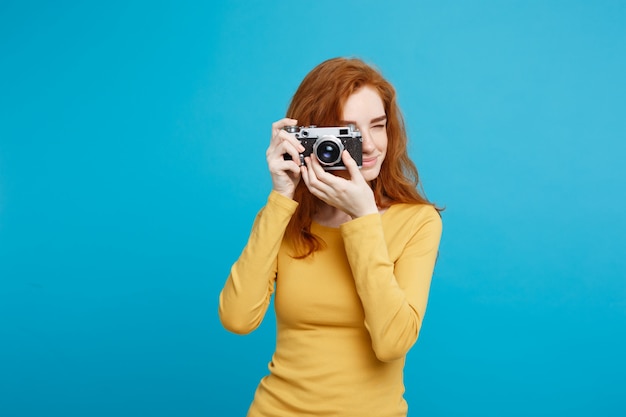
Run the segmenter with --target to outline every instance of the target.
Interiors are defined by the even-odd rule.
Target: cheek
[[[386,153],[387,148],[388,144],[388,139],[386,133],[382,133],[377,139],[376,141],[376,145],[377,147],[383,154]]]

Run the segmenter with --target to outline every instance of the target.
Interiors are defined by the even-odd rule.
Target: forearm
[[[233,332],[241,334],[250,332],[259,326],[268,307],[273,290],[276,273],[276,261],[286,227],[297,206],[296,202],[272,192],[268,198],[267,204],[261,211],[256,218],[248,241],[237,261],[233,265],[219,298],[219,315],[224,327]]]
[[[409,236],[397,259],[391,260],[385,239],[380,215],[369,215],[345,224],[342,228],[346,250],[353,274],[357,291],[362,303],[365,315],[365,325],[371,336],[373,349],[380,360],[389,361],[403,357],[417,340],[425,311],[442,225],[435,219],[426,223],[413,236]]]

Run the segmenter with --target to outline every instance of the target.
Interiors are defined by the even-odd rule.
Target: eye
[[[379,129],[387,127],[384,125],[386,124],[377,124],[379,125],[375,125],[371,128],[375,129]]]

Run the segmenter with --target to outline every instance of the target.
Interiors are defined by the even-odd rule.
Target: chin
[[[373,167],[371,168],[362,168],[362,174],[365,180],[369,182],[375,179],[379,176],[380,171],[380,167]]]

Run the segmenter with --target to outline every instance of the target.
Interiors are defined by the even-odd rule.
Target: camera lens
[[[318,147],[318,155],[319,159],[325,162],[329,163],[334,161],[338,158],[339,151],[336,145],[332,143],[325,143],[322,147]]]
[[[319,161],[324,165],[332,165],[341,160],[341,154],[344,148],[340,140],[333,136],[327,135],[317,140],[315,144],[313,150]]]

